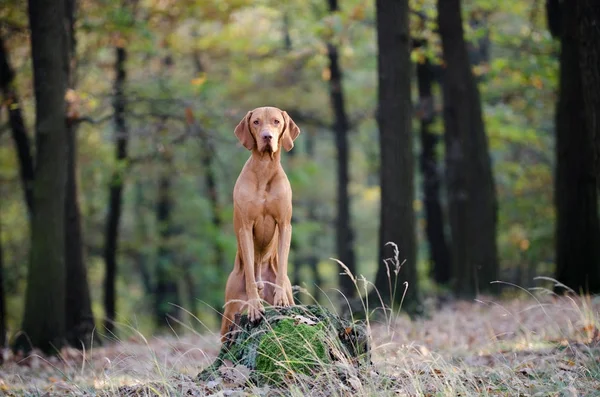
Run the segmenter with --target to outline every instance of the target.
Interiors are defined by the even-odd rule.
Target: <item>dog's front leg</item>
[[[245,225],[238,231],[239,241],[244,271],[246,291],[248,299],[248,316],[251,322],[258,322],[262,317],[262,313],[264,313],[264,307],[260,299],[260,298],[255,277],[255,265],[254,248],[252,232],[252,225]]]
[[[289,306],[292,302],[290,297],[291,293],[291,285],[287,275],[288,263],[288,259],[291,240],[291,234],[292,230],[291,223],[287,222],[278,224],[279,233],[278,250],[278,262],[276,278],[276,285],[274,295],[274,306]]]

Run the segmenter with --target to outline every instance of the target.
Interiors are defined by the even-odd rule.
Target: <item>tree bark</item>
[[[446,154],[446,173],[449,207],[449,220],[452,238],[452,257],[455,293],[460,296],[471,297],[480,292],[492,292],[490,282],[497,278],[498,270],[496,234],[497,202],[486,133],[483,122],[479,92],[471,68],[463,33],[460,0],[438,0],[438,24],[442,42],[443,56],[446,68],[442,87],[443,93]]]
[[[80,348],[87,348],[91,345],[93,331],[95,326],[91,306],[90,294],[87,277],[87,267],[85,261],[81,221],[81,215],[78,198],[77,171],[77,130],[76,119],[77,115],[75,109],[67,109],[67,121],[66,125],[67,139],[67,175],[65,209],[65,250],[66,272],[66,318],[65,322],[67,340],[72,346]],[[75,89],[76,79],[75,75],[76,43],[74,26],[75,16],[75,0],[65,0],[66,37],[65,56],[65,69],[68,88]],[[72,102],[70,106],[76,106]]]
[[[24,316],[21,336],[15,342],[15,349],[29,351],[31,347],[37,347],[46,353],[56,353],[63,345],[65,334],[65,280],[64,235],[66,167],[65,91],[66,87],[63,50],[64,43],[64,0],[29,0],[29,12],[36,107],[36,164],[33,199],[32,203],[35,210],[32,219],[31,248]]]
[[[426,226],[426,234],[429,245],[431,273],[437,284],[448,284],[451,280],[451,257],[446,239],[444,215],[440,199],[440,179],[436,149],[439,139],[438,135],[432,133],[430,129],[435,117],[434,102],[432,91],[432,85],[434,81],[434,73],[431,62],[427,59],[422,63],[418,63],[416,68],[419,97],[420,136],[421,146],[420,166],[423,179],[423,189]],[[425,41],[421,41],[418,46],[426,45]]]
[[[313,275],[313,283],[314,287],[313,289],[312,296],[315,302],[316,303],[320,302],[321,298],[321,289],[320,289],[323,284],[319,271],[318,266],[319,261],[317,255],[312,249],[306,259],[306,263],[311,270]],[[309,204],[307,219],[310,222],[317,222],[318,220],[315,214],[315,203],[311,201]],[[319,237],[318,233],[313,232],[313,233],[310,239],[311,243],[311,247],[317,247],[319,243],[318,241]]]
[[[119,227],[122,210],[122,195],[124,182],[125,164],[127,160],[128,138],[128,131],[125,119],[126,103],[125,92],[126,74],[125,65],[127,58],[127,50],[122,47],[117,47],[115,67],[116,77],[114,85],[114,96],[113,105],[115,117],[115,168],[112,173],[109,191],[109,206],[106,225],[104,257],[106,267],[104,285],[104,299],[105,319],[104,326],[108,333],[114,333],[114,323],[116,312],[116,284],[118,240]]]
[[[553,37],[558,38],[561,36],[562,28],[562,21],[561,0],[546,0],[546,13],[548,29]]]
[[[92,334],[95,326],[91,306],[90,294],[87,277],[87,271],[83,250],[84,244],[81,225],[81,216],[78,199],[78,190],[76,176],[76,164],[77,148],[75,127],[71,124],[67,129],[67,164],[68,162],[65,207],[66,222],[65,227],[65,253],[67,282],[66,297],[66,320],[67,340],[73,347],[89,347],[92,341]]]
[[[202,146],[200,156],[201,163],[204,171],[205,179],[205,185],[207,190],[211,208],[212,218],[212,224],[216,233],[219,233],[222,227],[221,210],[221,206],[219,200],[217,180],[214,163],[214,157],[215,149],[206,133],[200,130],[199,126],[190,111],[188,118],[191,127],[198,131],[201,138]],[[215,264],[220,269],[225,268],[225,253],[223,248],[216,237],[214,243]],[[205,69],[202,64],[199,53],[194,56],[197,74],[203,73]]]
[[[413,142],[411,124],[412,111],[410,85],[411,76],[409,19],[409,1],[376,0],[378,55],[378,102],[379,112],[378,116],[381,160],[380,171],[381,200],[379,242],[379,264],[375,284],[385,303],[390,303],[394,306],[402,301],[404,290],[403,281],[409,284],[403,308],[413,312],[419,305],[419,292],[416,270],[416,250],[415,217],[413,208],[414,194],[413,176],[414,172]],[[394,257],[394,251],[387,243],[395,243],[398,248],[398,261],[394,263],[387,260]]]
[[[310,236],[309,243],[312,248],[306,256],[305,261],[313,275],[313,286],[312,297],[317,304],[321,298],[321,292],[322,280],[318,268],[319,259],[316,253],[319,245],[319,240],[321,237],[321,232],[313,231]],[[307,157],[315,161],[315,134],[314,130],[308,130],[304,136],[305,142],[305,148]],[[312,199],[307,202],[307,210],[306,221],[312,223],[318,223],[319,219],[317,215],[317,203]],[[300,263],[303,262],[299,260],[296,262]]]
[[[222,228],[221,209],[219,202],[217,180],[214,168],[213,148],[211,148],[207,141],[207,137],[204,137],[204,147],[202,148],[201,161],[205,175],[205,182],[211,209],[212,217],[212,224],[215,235],[214,244],[215,265],[220,269],[225,268],[225,254],[222,246],[216,237]]]
[[[327,46],[330,71],[330,98],[335,120],[333,127],[337,151],[337,206],[336,229],[336,247],[338,258],[348,269],[352,274],[356,276],[356,268],[353,242],[354,236],[351,225],[350,200],[348,189],[349,179],[349,157],[348,136],[349,124],[345,106],[342,82],[342,74],[340,65],[337,45],[330,42]],[[344,271],[340,271],[339,286],[342,293],[349,299],[355,295],[356,289],[350,277],[344,274]],[[328,0],[330,13],[339,11],[337,0]]]
[[[2,241],[0,238],[0,353],[6,346],[7,335],[6,322],[6,306],[5,302],[4,279],[4,262],[3,252]],[[3,361],[3,354],[0,354],[0,366]]]
[[[594,164],[596,181],[600,190],[600,3],[596,0],[580,0],[577,4],[579,59],[582,80],[584,103],[588,130],[591,137],[591,143],[594,150]]]
[[[174,265],[174,254],[171,246],[172,242],[170,241],[173,234],[173,229],[171,215],[173,203],[172,194],[172,182],[174,174],[172,163],[171,153],[166,153],[162,160],[163,164],[159,181],[157,206],[156,211],[157,221],[159,232],[158,252],[157,257],[155,295],[155,314],[156,325],[160,328],[169,325],[177,328],[177,324],[168,320],[178,320],[181,314],[179,307],[180,303],[177,279],[178,279]]]
[[[584,100],[584,90],[580,65],[581,59],[591,59],[592,54],[581,54],[578,44],[577,5],[570,3],[562,3],[562,20],[559,98],[556,111],[556,159],[555,200],[557,220],[556,225],[556,279],[577,292],[590,293],[600,292],[600,229],[598,217],[598,203],[596,178],[594,172],[594,153],[591,136],[586,119],[587,107]],[[556,291],[565,292],[561,287]]]
[[[2,91],[3,101],[7,106],[12,136],[18,156],[21,182],[28,211],[30,220],[33,213],[33,195],[34,165],[32,156],[30,140],[23,119],[19,99],[14,84],[14,72],[10,64],[7,50],[0,36],[0,90]]]
[[[153,287],[151,274],[148,268],[149,256],[144,250],[139,248],[146,244],[147,244],[147,226],[144,220],[144,216],[143,211],[146,207],[143,193],[144,189],[143,185],[139,181],[135,183],[134,190],[135,201],[134,212],[136,231],[136,248],[133,259],[140,276],[145,293],[149,296],[153,294],[154,287]]]

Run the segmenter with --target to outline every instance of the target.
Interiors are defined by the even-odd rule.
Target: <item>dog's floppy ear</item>
[[[249,122],[250,124],[250,119],[252,115],[252,111],[249,111],[246,115],[239,123],[236,127],[234,131],[235,135],[243,146],[249,150],[253,149],[255,145],[255,141],[250,131]]]
[[[293,141],[297,138],[300,133],[300,129],[299,128],[288,114],[284,110],[282,112],[284,119],[284,128],[282,140],[282,144],[285,150],[289,152],[294,146]]]

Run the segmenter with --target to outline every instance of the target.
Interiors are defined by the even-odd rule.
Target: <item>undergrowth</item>
[[[325,351],[329,347],[313,340],[322,330],[308,325],[300,331],[306,344],[286,346],[290,326],[297,327],[282,320],[269,336],[270,343],[260,346],[260,367],[277,377],[277,384],[258,386],[246,367],[237,365],[221,368],[216,378],[202,382],[195,379],[199,371],[210,364],[219,352],[219,336],[212,332],[197,333],[190,328],[188,332],[155,338],[147,338],[130,325],[118,324],[119,334],[128,336],[89,350],[62,349],[57,356],[45,357],[35,352],[28,357],[16,357],[4,350],[5,363],[0,369],[0,395],[13,396],[72,395],[127,396],[281,395],[304,396],[357,396],[384,395],[429,396],[600,395],[600,299],[590,296],[558,296],[547,288],[524,289],[518,286],[507,286],[521,291],[521,298],[506,300],[482,296],[473,302],[451,301],[441,306],[431,299],[424,303],[432,309],[429,317],[413,319],[389,307],[382,311],[383,302],[369,301],[370,284],[363,277],[350,274],[346,275],[352,278],[362,302],[366,326],[372,345],[372,364],[360,366],[346,360],[331,361]],[[407,286],[399,283],[401,266],[397,254],[388,264],[391,294],[405,293]],[[555,281],[539,277],[540,282]],[[283,366],[285,371],[276,371]]]

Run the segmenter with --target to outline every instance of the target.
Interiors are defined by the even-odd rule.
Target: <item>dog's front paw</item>
[[[264,307],[262,303],[259,299],[257,299],[249,301],[248,306],[248,317],[250,321],[250,322],[255,323],[259,322],[262,318],[265,311]]]
[[[287,295],[285,290],[282,288],[277,288],[274,294],[274,306],[285,307],[290,306],[290,303]]]

